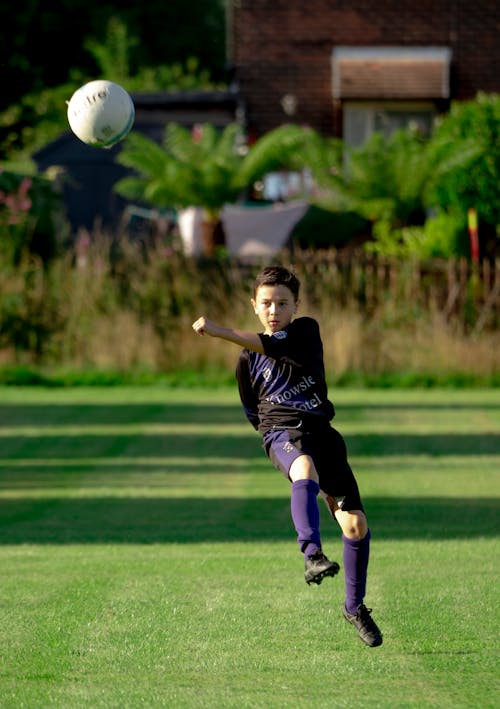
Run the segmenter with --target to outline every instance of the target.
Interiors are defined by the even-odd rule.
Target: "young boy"
[[[244,348],[240,355],[236,371],[240,396],[246,416],[262,437],[264,449],[272,462],[291,483],[291,512],[300,549],[304,556],[306,582],[319,584],[326,576],[336,576],[340,566],[325,556],[321,548],[320,519],[317,497],[320,492],[330,512],[342,529],[346,597],[343,612],[345,619],[355,627],[361,640],[370,647],[382,644],[382,634],[364,604],[369,553],[370,533],[355,478],[347,460],[346,446],[340,433],[330,426],[335,408],[328,399],[323,358],[323,348],[317,321],[307,317],[294,318],[299,301],[300,284],[296,276],[284,267],[266,267],[256,278],[251,304],[265,331],[259,334],[223,327],[202,316],[193,323],[193,329],[200,335],[207,334],[236,344]]]

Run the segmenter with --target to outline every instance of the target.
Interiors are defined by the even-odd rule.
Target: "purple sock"
[[[354,540],[342,535],[343,545],[343,557],[345,580],[346,598],[345,605],[348,613],[355,614],[359,605],[363,602],[366,591],[367,572],[369,555],[371,531],[369,529],[366,535],[362,540]]]
[[[291,498],[291,511],[292,517],[297,534],[297,538],[301,551],[308,556],[309,556],[322,547],[319,528],[320,516],[317,498],[320,489],[318,484],[314,480],[306,479],[296,480],[292,485]]]

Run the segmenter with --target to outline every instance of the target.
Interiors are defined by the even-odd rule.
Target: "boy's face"
[[[296,311],[297,303],[292,292],[287,286],[281,285],[261,285],[257,290],[255,298],[251,300],[255,312],[264,328],[266,334],[270,335],[285,328],[291,321]]]

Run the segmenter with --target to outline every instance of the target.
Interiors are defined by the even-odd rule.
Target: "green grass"
[[[35,389],[6,387],[0,390],[0,703],[2,709],[130,708],[399,707],[481,708],[499,706],[498,657],[498,500],[500,496],[500,390],[340,390],[333,396],[337,409],[336,426],[345,434],[368,512],[373,538],[367,601],[384,633],[384,645],[375,649],[365,648],[339,614],[344,592],[342,575],[315,588],[306,587],[290,519],[288,485],[263,456],[257,435],[243,419],[234,390],[138,388]],[[341,560],[340,534],[322,509],[324,547],[329,556]]]

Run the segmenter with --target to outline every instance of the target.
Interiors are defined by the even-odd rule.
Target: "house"
[[[228,0],[226,27],[228,64],[233,83],[228,91],[139,94],[133,96],[136,109],[135,129],[160,142],[166,123],[173,121],[192,128],[196,123],[211,122],[222,128],[234,119],[244,121],[251,140],[286,122],[309,125],[324,134],[338,136],[355,146],[375,131],[389,132],[411,124],[428,134],[436,115],[448,109],[450,101],[474,98],[478,92],[500,92],[499,4],[493,0],[476,0],[475,4],[457,0],[345,0]],[[120,144],[106,151],[85,145],[69,132],[34,156],[40,170],[57,164],[65,169],[64,198],[74,233],[81,227],[92,229],[96,223],[113,230],[123,219],[126,202],[113,191],[113,185],[128,172],[113,159],[121,148]]]
[[[248,126],[257,137],[285,122],[306,124],[327,135],[336,135],[356,146],[375,130],[388,132],[413,123],[425,133],[430,130],[434,116],[448,109],[451,100],[472,99],[479,92],[500,93],[500,41],[500,4],[494,0],[477,0],[472,4],[459,0],[366,0],[282,0],[229,0],[227,16],[228,59],[247,108]]]

